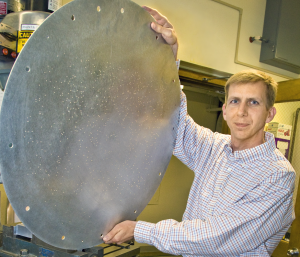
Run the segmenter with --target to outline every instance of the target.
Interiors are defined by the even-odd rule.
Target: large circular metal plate
[[[144,208],[156,190],[163,176],[171,157],[176,135],[180,100],[180,89],[176,66],[170,47],[150,29],[152,17],[139,6],[128,0],[74,0],[49,16],[28,41],[19,56],[11,72],[7,85],[1,110],[0,125],[0,161],[5,189],[12,206],[23,223],[40,239],[54,246],[67,249],[82,249],[101,243],[100,235],[105,234],[117,223],[126,219],[134,220]]]

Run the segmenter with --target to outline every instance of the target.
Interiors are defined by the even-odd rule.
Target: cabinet
[[[262,42],[260,60],[262,62],[277,67],[299,74],[300,74],[300,14],[300,0],[267,0],[266,6],[265,17],[263,32],[263,37],[264,41]]]

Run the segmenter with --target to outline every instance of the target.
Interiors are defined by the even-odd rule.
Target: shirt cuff
[[[155,224],[153,223],[146,222],[142,221],[138,221],[134,230],[134,237],[136,241],[140,243],[144,243],[151,244],[151,240],[150,239],[151,235],[151,231],[155,226]]]

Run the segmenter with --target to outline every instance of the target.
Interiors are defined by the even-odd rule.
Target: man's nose
[[[238,110],[238,116],[244,117],[242,116],[247,116],[248,111],[248,107],[247,104],[242,102],[243,103],[240,103]]]

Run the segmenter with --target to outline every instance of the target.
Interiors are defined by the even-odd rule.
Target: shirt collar
[[[225,150],[228,154],[228,158],[233,161],[234,160],[240,160],[246,162],[252,162],[270,155],[276,148],[276,147],[274,139],[274,135],[268,132],[265,132],[265,143],[262,144],[255,147],[239,151],[232,152],[231,143],[231,139],[226,145]]]

